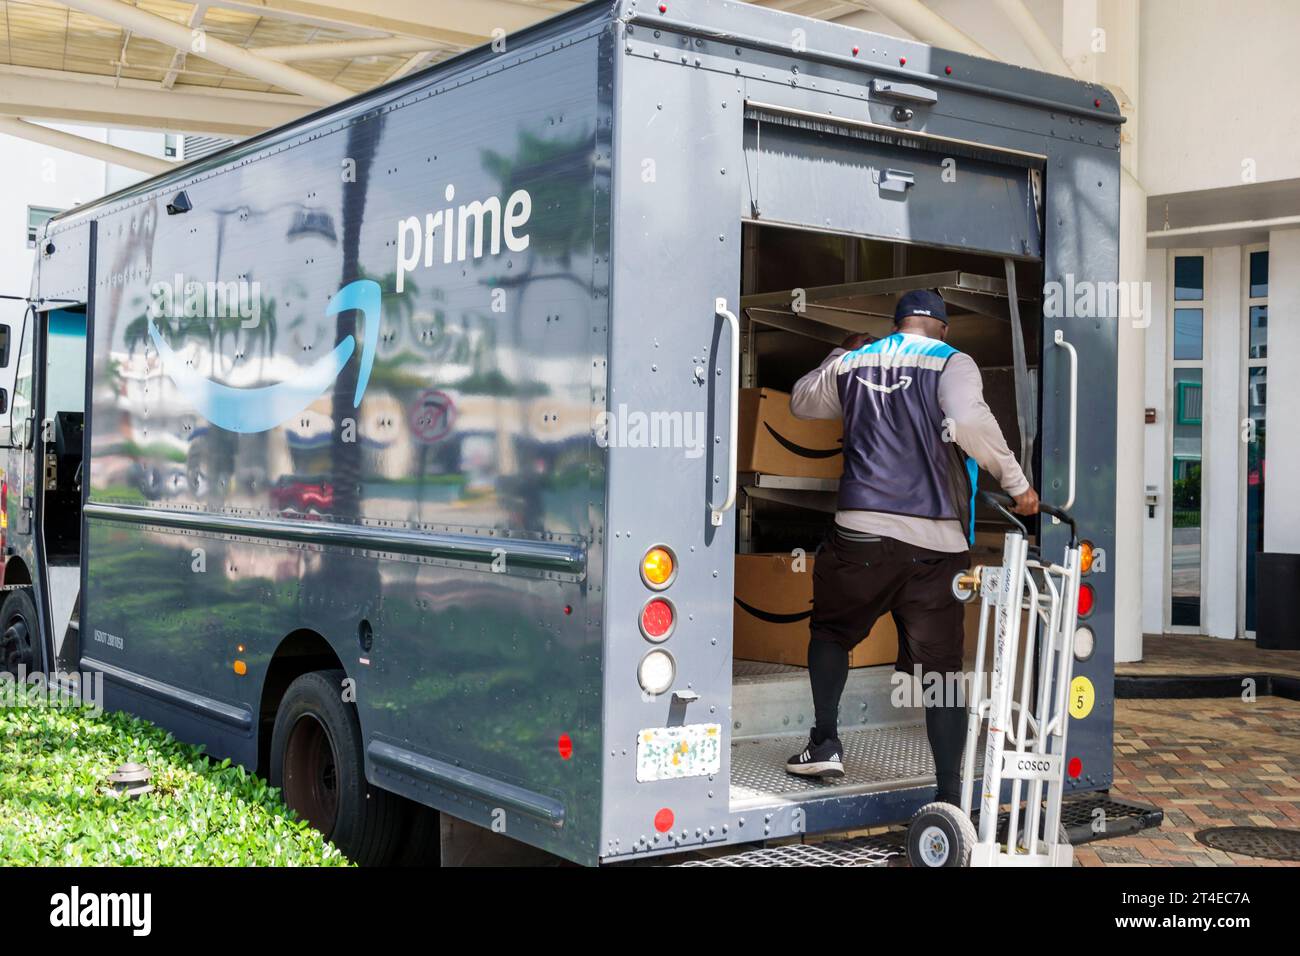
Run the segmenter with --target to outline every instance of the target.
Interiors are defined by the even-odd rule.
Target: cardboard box
[[[733,603],[733,656],[738,659],[806,666],[812,602],[813,555],[805,558],[805,571],[793,571],[791,555],[781,554],[739,554],[735,560],[735,599]],[[850,667],[893,665],[897,658],[897,632],[891,615],[886,614],[879,619],[869,635],[850,654]],[[974,601],[964,607],[965,637],[964,655],[968,666],[973,663],[978,637],[980,602]],[[1029,620],[1026,612],[1022,617],[1022,653]]]
[[[812,605],[814,557],[803,558],[803,570],[794,570],[792,556],[783,554],[738,554],[735,560],[735,599],[733,605],[733,656],[738,659],[772,662],[806,667]],[[895,663],[897,656],[897,634],[891,615],[883,615],[866,638],[856,646],[850,656],[850,667]]]
[[[789,394],[768,388],[740,390],[738,470],[742,472],[758,472],[772,475],[838,479],[842,472],[842,422],[838,420],[799,420],[790,412]]]

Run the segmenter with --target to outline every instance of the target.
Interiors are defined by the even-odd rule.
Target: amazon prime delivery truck
[[[4,664],[84,680],[102,674],[105,701],[269,776],[291,805],[359,861],[382,862],[442,831],[522,844],[589,865],[843,831],[903,819],[934,795],[920,703],[893,679],[891,635],[872,635],[843,699],[847,776],[831,783],[787,776],[783,761],[805,741],[812,715],[804,662],[811,562],[833,517],[838,437],[799,430],[781,396],[850,332],[887,333],[898,292],[937,288],[952,315],[951,343],[980,362],[988,400],[1044,499],[1072,510],[1099,558],[1086,580],[1067,786],[1097,792],[1112,783],[1112,609],[1117,311],[1104,294],[1117,280],[1120,113],[1105,88],[727,0],[602,0],[55,217],[39,237],[28,312],[6,332],[3,497]],[[756,557],[786,571],[738,601],[739,567]],[[1060,554],[1066,531],[1046,519],[1034,531],[1047,554]],[[981,512],[976,543],[997,548],[1003,528]]]

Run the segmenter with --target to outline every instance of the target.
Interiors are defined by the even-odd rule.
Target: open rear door
[[[753,221],[1024,258],[1042,257],[1041,180],[1045,157],[1017,150],[993,148],[919,133],[883,129],[866,123],[818,116],[801,111],[750,102],[746,107],[745,146],[748,192],[743,217]]]

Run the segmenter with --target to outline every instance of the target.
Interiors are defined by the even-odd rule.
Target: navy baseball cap
[[[903,318],[912,315],[921,315],[939,320],[947,325],[948,321],[945,304],[937,292],[926,289],[908,291],[900,297],[897,303],[894,315],[895,324],[900,323]]]

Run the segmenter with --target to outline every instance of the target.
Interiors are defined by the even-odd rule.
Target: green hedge
[[[100,714],[81,707],[36,704],[0,708],[0,865],[350,865],[340,852],[283,805],[276,789],[228,761],[218,763],[151,724],[120,712]],[[133,800],[116,796],[106,777],[127,761],[146,765],[152,772],[153,792]]]

